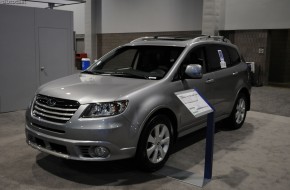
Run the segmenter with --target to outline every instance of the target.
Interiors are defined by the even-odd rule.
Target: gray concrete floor
[[[266,86],[262,87],[258,87],[252,88],[252,106],[251,110],[254,111],[262,112],[267,113],[284,116],[290,117],[290,107],[289,109],[290,101],[290,88],[283,88],[277,87]]]
[[[240,130],[230,131],[224,129],[222,125],[218,123],[215,138],[213,180],[202,188],[210,190],[245,189],[270,190],[275,189],[288,190],[290,186],[290,89],[267,87],[253,88],[252,111],[249,112],[244,126]],[[0,189],[97,189],[201,189],[195,186],[167,177],[161,176],[155,173],[151,174],[141,172],[132,165],[133,160],[127,160],[111,162],[82,162],[65,160],[41,153],[31,148],[25,143],[24,128],[24,111],[13,112],[0,114]],[[167,163],[167,167],[175,168],[199,175],[203,175],[205,135],[205,129],[179,139],[174,152]]]

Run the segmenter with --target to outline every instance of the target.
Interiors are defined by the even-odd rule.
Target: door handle
[[[208,79],[205,81],[207,84],[212,83],[216,81],[213,79]]]
[[[234,76],[238,75],[239,72],[233,72],[232,75]]]
[[[45,70],[45,67],[41,67],[40,70],[43,71]]]

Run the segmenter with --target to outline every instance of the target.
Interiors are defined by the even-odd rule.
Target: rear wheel
[[[137,153],[136,155],[139,167],[144,170],[152,172],[157,170],[163,167],[169,157],[172,144],[173,140],[172,131],[172,125],[169,118],[164,115],[157,115],[152,118],[145,126],[140,138]]]
[[[247,112],[247,105],[248,101],[245,95],[244,94],[240,94],[237,99],[234,106],[233,110],[229,118],[228,119],[228,127],[231,129],[236,129],[241,128],[245,120]]]

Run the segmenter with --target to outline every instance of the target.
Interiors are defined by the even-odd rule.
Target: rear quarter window
[[[231,47],[227,47],[228,52],[230,57],[230,65],[228,66],[233,66],[238,64],[242,61],[241,60],[240,56],[236,49]]]

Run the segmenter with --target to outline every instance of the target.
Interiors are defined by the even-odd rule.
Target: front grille
[[[38,94],[36,97],[33,108],[33,112],[32,112],[34,116],[45,120],[57,123],[65,123],[70,120],[79,107],[80,106],[79,102],[71,100],[56,98],[42,95]]]

